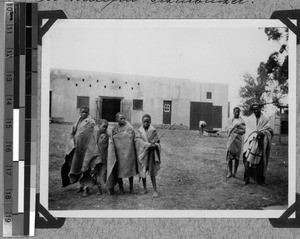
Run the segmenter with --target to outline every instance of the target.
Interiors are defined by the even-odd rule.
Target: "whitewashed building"
[[[141,123],[141,117],[146,113],[151,114],[153,125],[166,125],[176,123],[176,125],[189,129],[198,129],[198,124],[200,120],[207,121],[207,129],[224,129],[228,118],[229,109],[228,98],[228,84],[207,83],[185,79],[118,74],[68,70],[60,69],[51,69],[50,78],[50,118],[66,122],[74,122],[79,116],[79,108],[83,105],[89,106],[90,110],[90,114],[95,120],[102,118],[106,119],[111,122],[115,121],[115,114],[118,112],[124,112],[128,120],[133,124],[137,124]]]

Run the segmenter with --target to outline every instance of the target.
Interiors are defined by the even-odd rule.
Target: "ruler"
[[[8,236],[34,235],[35,205],[35,197],[36,183],[35,179],[36,171],[36,131],[37,115],[36,111],[37,105],[36,97],[37,79],[37,20],[38,16],[36,3],[27,3],[23,2],[19,3],[5,2],[5,67],[4,71],[5,75],[5,81],[4,85],[5,89],[4,124],[4,208],[3,227],[3,236],[10,237]]]

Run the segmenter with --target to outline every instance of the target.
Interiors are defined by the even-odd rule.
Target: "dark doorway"
[[[172,101],[163,101],[163,124],[171,124],[171,120],[172,106]]]
[[[108,120],[106,121],[112,122],[116,121],[115,115],[119,112],[120,112],[121,104],[121,99],[104,99],[106,98],[102,99],[102,118]]]
[[[190,129],[193,130],[199,130],[199,121],[201,121],[201,120],[206,122],[206,129],[212,129],[213,127],[212,117],[213,109],[212,111],[213,105],[212,103],[202,102],[191,102],[190,109]]]
[[[222,106],[213,106],[213,128],[222,128]]]

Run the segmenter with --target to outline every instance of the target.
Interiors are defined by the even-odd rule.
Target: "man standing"
[[[251,109],[253,113],[247,118],[246,125],[245,141],[243,151],[243,160],[245,168],[244,179],[246,186],[250,181],[250,177],[252,178],[260,184],[265,184],[266,172],[270,155],[271,144],[271,140],[273,136],[273,131],[271,127],[268,119],[261,111],[260,105],[257,102],[251,105]]]
[[[227,132],[228,137],[227,144],[227,155],[226,157],[228,173],[227,174],[227,178],[234,177],[236,177],[236,173],[238,168],[240,156],[241,156],[243,139],[243,135],[245,132],[245,124],[244,120],[240,117],[240,108],[236,107],[233,110],[233,117],[231,117],[228,121],[225,129]],[[233,160],[234,162],[234,170],[233,167]]]
[[[113,194],[113,187],[117,180],[119,187],[119,194],[124,194],[123,178],[129,178],[130,189],[130,193],[133,193],[133,178],[137,173],[137,161],[135,147],[135,136],[134,127],[130,123],[126,121],[125,115],[122,113],[117,113],[116,120],[118,123],[112,131],[112,136],[110,139],[108,148],[107,181],[107,188],[109,188],[111,194]]]

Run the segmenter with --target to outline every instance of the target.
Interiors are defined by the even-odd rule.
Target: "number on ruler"
[[[11,167],[7,167],[5,171],[6,171],[6,175],[12,176],[12,168]]]
[[[6,124],[5,125],[6,129],[12,129],[13,127],[12,120],[6,120]]]
[[[12,199],[12,195],[11,191],[7,191],[5,194],[5,199],[7,200],[11,200]]]
[[[13,74],[11,73],[7,73],[6,76],[6,80],[7,82],[11,82],[13,79]]]
[[[10,214],[5,214],[5,222],[7,223],[11,223],[12,221],[12,215]]]
[[[12,101],[13,101],[12,97],[7,97],[6,100],[6,105],[12,105]]]
[[[10,152],[12,152],[12,145],[10,144],[6,144],[5,149],[5,151],[9,153]]]
[[[6,57],[9,58],[13,58],[14,55],[13,50],[14,49],[7,49],[6,53]]]
[[[6,33],[8,34],[12,34],[13,32],[13,26],[11,25],[7,25],[6,28]]]

